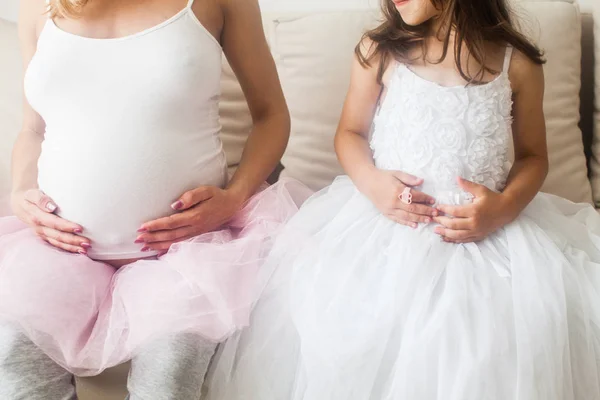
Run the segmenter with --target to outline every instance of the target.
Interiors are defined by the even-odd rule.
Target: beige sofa
[[[568,0],[522,1],[517,7],[525,28],[547,52],[548,63],[546,67],[547,92],[545,102],[551,163],[551,171],[543,190],[580,202],[600,202],[600,113],[594,113],[594,92],[600,101],[600,1],[594,1],[596,9],[585,8],[582,16],[576,3]],[[376,11],[341,11],[337,12],[293,14],[264,14],[264,25],[278,68],[293,118],[293,134],[283,161],[285,168],[284,174],[298,179],[315,189],[324,188],[341,170],[334,155],[332,141],[348,82],[352,50],[364,30],[377,22]],[[0,199],[9,191],[8,169],[10,148],[20,124],[21,75],[15,25],[0,19]],[[230,166],[236,168],[251,122],[242,93],[225,62],[221,108],[224,141]],[[79,380],[80,398],[86,400],[123,399],[127,366],[121,366],[95,378]],[[592,165],[589,179],[586,161]],[[579,129],[580,109],[583,132]],[[594,57],[599,61],[595,66]]]

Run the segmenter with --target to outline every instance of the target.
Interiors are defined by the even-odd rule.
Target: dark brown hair
[[[380,82],[390,60],[394,59],[403,62],[409,62],[408,57],[409,51],[417,46],[423,47],[423,54],[427,54],[425,39],[430,35],[436,35],[444,44],[442,56],[437,62],[442,62],[448,54],[451,36],[456,35],[454,53],[458,70],[465,80],[472,83],[481,82],[485,72],[496,73],[486,66],[486,43],[491,42],[500,45],[510,45],[538,64],[544,64],[543,54],[536,46],[517,30],[513,22],[511,14],[505,0],[430,0],[435,8],[441,11],[439,18],[441,22],[438,32],[431,32],[432,20],[418,26],[410,26],[403,21],[392,0],[381,0],[384,22],[376,28],[366,33],[355,51],[359,61],[364,67],[369,66],[373,60],[379,59],[378,81]],[[461,61],[461,53],[463,46],[467,47],[469,54],[483,67],[473,77],[464,71]],[[365,48],[362,42],[368,38],[372,43],[371,48]]]

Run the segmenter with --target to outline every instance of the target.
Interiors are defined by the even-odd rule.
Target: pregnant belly
[[[85,236],[91,240],[92,248],[88,253],[91,258],[99,260],[120,260],[147,257],[153,254],[141,252],[142,245],[134,243],[138,230],[143,223],[172,214],[171,204],[185,192],[200,186],[207,185],[223,187],[226,182],[227,172],[224,154],[219,150],[208,156],[199,157],[193,154],[153,154],[149,158],[139,154],[105,157],[87,157],[68,158],[58,152],[42,152],[39,164],[39,187],[59,205],[58,215],[83,226]]]

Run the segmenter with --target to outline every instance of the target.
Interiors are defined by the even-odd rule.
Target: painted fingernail
[[[425,221],[426,225],[427,224],[431,223],[431,219],[430,218],[426,218]]]
[[[144,243],[144,240],[140,238],[136,239],[134,242],[135,244],[139,244]]]
[[[437,217],[439,215],[437,210],[434,210],[432,213],[433,217]]]
[[[148,232],[148,229],[144,228],[141,228],[136,231],[139,233],[144,233]]]
[[[144,246],[141,250],[142,252],[146,252],[150,251],[150,248],[146,246]]]
[[[91,248],[91,244],[89,243],[84,243],[86,242],[82,243],[81,242],[81,246],[85,249],[87,249]]]
[[[171,205],[171,208],[174,210],[180,210],[183,206],[183,202],[181,201],[177,201]]]
[[[413,224],[412,225],[413,228],[417,228],[418,226],[419,225],[415,223]]]
[[[52,212],[56,211],[57,207],[55,204],[51,203],[47,203],[46,207],[48,211]]]
[[[80,228],[76,228],[72,231],[77,234],[80,234],[84,231]]]
[[[436,203],[436,200],[434,199],[432,199],[428,202],[433,205],[434,204]]]

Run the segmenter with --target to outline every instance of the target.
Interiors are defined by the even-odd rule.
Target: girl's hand
[[[504,195],[492,191],[486,187],[463,179],[458,177],[459,186],[464,190],[474,196],[473,202],[469,205],[457,206],[439,205],[438,209],[446,215],[433,218],[440,226],[436,227],[435,232],[442,237],[444,241],[451,243],[468,243],[481,241],[511,221],[513,212],[511,207]]]
[[[218,229],[231,219],[241,208],[243,204],[243,198],[228,189],[221,189],[217,187],[208,186],[198,188],[185,193],[179,200],[170,206],[179,213],[143,224],[136,242],[145,244],[143,251],[159,251],[166,252],[172,244],[186,240]]]
[[[431,206],[436,203],[432,197],[421,192],[412,190],[412,204],[406,204],[399,198],[403,192],[407,187],[411,188],[423,184],[423,179],[398,171],[389,171],[376,169],[373,173],[366,177],[365,194],[384,215],[397,223],[415,228],[421,223],[427,224],[431,222],[433,217],[439,215],[438,211]]]
[[[72,253],[87,254],[87,251],[91,246],[89,239],[79,236],[83,231],[82,227],[76,224],[63,219],[54,214],[58,208],[54,201],[38,189],[33,189],[23,192],[17,192],[12,195],[11,200],[11,205],[14,213],[20,220],[31,226],[35,233],[42,239],[55,247]]]

